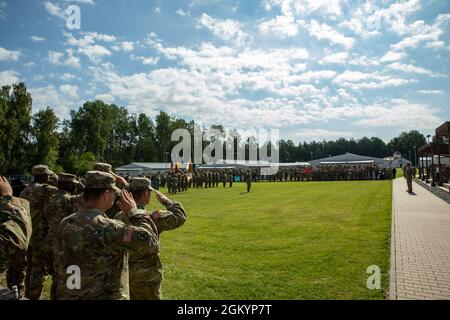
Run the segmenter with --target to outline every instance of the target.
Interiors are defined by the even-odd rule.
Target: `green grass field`
[[[245,184],[235,184],[232,189],[223,189],[191,190],[173,197],[185,206],[188,216],[186,225],[177,230],[161,235],[161,249],[165,275],[163,290],[165,299],[385,299],[388,282],[391,204],[391,181],[358,181],[351,182],[271,183],[254,183],[250,194],[245,193]],[[368,290],[366,286],[367,277],[366,268],[374,264],[380,266],[382,273],[382,290]]]
[[[356,181],[351,182],[254,183],[250,194],[245,193],[245,184],[234,184],[232,189],[225,188],[189,190],[172,197],[184,204],[188,217],[187,223],[182,228],[161,234],[161,254],[164,266],[163,294],[165,299],[385,299],[388,283],[391,212],[391,181]],[[369,290],[366,286],[368,275],[366,271],[369,265],[378,265],[382,272],[381,290]],[[148,209],[161,208],[153,197]]]

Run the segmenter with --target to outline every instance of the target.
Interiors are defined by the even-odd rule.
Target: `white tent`
[[[344,154],[310,161],[310,163],[314,168],[320,165],[341,164],[347,164],[362,165],[375,164],[383,168],[389,168],[391,161],[379,158],[359,155],[354,154],[350,153],[346,153]]]

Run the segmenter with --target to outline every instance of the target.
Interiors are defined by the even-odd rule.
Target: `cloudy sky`
[[[281,136],[295,141],[375,136],[388,140],[403,130],[416,129],[428,134],[450,116],[450,0],[369,1],[329,0],[179,0],[162,1],[142,0],[53,0],[49,1],[29,0],[0,1],[0,85],[24,80],[33,97],[33,112],[48,106],[53,107],[61,119],[67,117],[71,109],[77,109],[86,100],[99,99],[127,107],[130,112],[144,112],[153,117],[160,109],[186,119],[193,119],[205,125],[222,124],[227,128],[279,128]],[[81,13],[80,29],[68,28],[66,9],[71,5],[78,5]]]

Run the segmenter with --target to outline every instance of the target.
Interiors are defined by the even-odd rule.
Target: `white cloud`
[[[450,20],[450,14],[440,14],[432,25],[428,25],[420,20],[413,23],[409,28],[409,30],[412,35],[406,37],[399,42],[390,46],[397,51],[401,51],[407,48],[417,48],[421,43],[426,42],[426,47],[435,47],[440,45],[440,42],[439,38],[445,33],[441,25]]]
[[[322,70],[318,71],[310,71],[303,73],[295,78],[299,80],[299,81],[306,82],[310,82],[316,80],[329,79],[333,78],[336,74],[336,72],[332,70]]]
[[[393,87],[405,85],[411,83],[418,82],[414,79],[409,79],[395,78],[391,76],[387,75],[380,74],[379,72],[368,73],[364,73],[359,71],[347,71],[337,76],[332,82],[343,87],[347,87],[354,90],[369,89],[380,89],[389,87]]]
[[[426,48],[436,49],[444,47],[445,44],[444,41],[434,41],[430,42],[426,44]]]
[[[425,94],[440,95],[444,94],[444,91],[440,90],[419,90],[418,93]]]
[[[25,62],[24,66],[29,69],[34,69],[32,68],[36,67],[36,63],[31,61],[26,63]]]
[[[44,6],[48,13],[61,19],[66,19],[65,14],[63,9],[60,5],[49,1],[45,1],[44,4]]]
[[[266,35],[272,33],[283,38],[288,37],[293,37],[297,35],[299,31],[300,26],[292,15],[279,15],[272,19],[267,21],[262,22],[259,26],[259,29],[261,33]]]
[[[181,8],[179,8],[176,12],[177,15],[182,16],[189,16],[190,14],[190,12],[189,11],[185,11]]]
[[[108,94],[99,94],[95,96],[95,100],[100,100],[106,103],[108,103],[110,104],[114,102],[114,97],[112,95]]]
[[[17,61],[20,57],[21,53],[18,51],[14,51],[10,50],[0,47],[0,61]]]
[[[91,45],[84,47],[78,49],[79,52],[87,56],[91,61],[95,63],[99,63],[103,57],[112,55],[110,51],[104,47],[96,44],[97,45]]]
[[[69,111],[75,107],[79,107],[80,103],[81,103],[77,97],[73,95],[73,88],[65,87],[61,90],[59,90],[52,85],[49,85],[44,87],[30,88],[28,89],[31,94],[33,99],[33,103],[32,107],[34,113],[48,106],[52,107],[57,115],[59,119],[64,119],[69,117]]]
[[[100,63],[103,57],[110,56],[112,53],[107,48],[102,45],[97,44],[97,42],[101,42],[110,43],[115,42],[117,39],[114,35],[100,34],[96,32],[82,32],[82,37],[77,39],[71,33],[63,32],[67,39],[67,44],[76,47],[78,54],[83,54],[88,57],[90,61],[96,63]],[[118,45],[113,46],[113,49],[127,51],[134,49],[133,42],[124,41]]]
[[[341,88],[336,90],[337,94],[339,95],[342,100],[351,102],[352,103],[356,104],[358,102],[357,98],[356,98],[352,95],[348,93],[345,89]]]
[[[0,20],[5,20],[8,15],[7,15],[6,11],[5,7],[6,9],[7,3],[5,1],[1,1],[0,4]]]
[[[80,66],[80,60],[78,57],[74,56],[73,49],[68,48],[70,49],[66,49],[66,54],[59,52],[54,51],[50,51],[49,50],[47,59],[49,63],[55,66],[69,66],[77,68],[81,67]]]
[[[385,66],[388,68],[393,69],[391,70],[404,71],[402,72],[421,74],[427,75],[433,77],[437,77],[444,76],[445,78],[445,75],[434,73],[433,71],[426,69],[422,67],[415,66],[408,64],[401,64],[397,62]]]
[[[134,44],[133,42],[125,41],[119,45],[115,45],[111,47],[113,50],[118,51],[129,52],[134,50]]]
[[[7,85],[11,85],[20,81],[20,77],[18,72],[13,70],[3,70],[5,71],[0,71],[0,86]]]
[[[434,129],[444,121],[436,115],[439,111],[435,108],[433,108],[428,105],[420,104],[405,100],[397,100],[393,99],[388,102],[390,103],[380,104],[374,104],[362,109],[361,111],[364,117],[358,120],[353,121],[353,124],[364,127],[393,127],[402,128],[402,130],[421,129]]]
[[[60,78],[61,80],[66,81],[74,80],[77,77],[74,75],[69,73],[65,73],[61,75]]]
[[[364,38],[368,38],[380,35],[381,33],[379,30],[368,28],[367,23],[368,22],[364,20],[359,18],[352,18],[344,21],[339,24],[339,27],[344,28],[346,28],[350,30],[357,35],[361,36]]]
[[[159,14],[161,13],[161,9],[160,6],[156,6],[154,9],[154,13]]]
[[[348,52],[338,52],[340,53],[336,53],[328,55],[322,58],[319,62],[321,64],[342,64],[346,63],[347,59],[349,55]]]
[[[251,40],[250,36],[241,30],[241,26],[239,22],[229,19],[225,20],[215,19],[204,13],[198,20],[198,24],[197,27],[204,27],[208,29],[216,36],[223,40],[227,41],[231,41],[236,44],[240,46],[244,45]]]
[[[354,132],[348,131],[338,131],[323,129],[302,129],[293,133],[293,135],[296,139],[300,139],[300,141],[312,139],[313,138],[322,140],[325,139],[332,139],[345,138],[354,136]]]
[[[159,61],[159,57],[154,57],[136,56],[132,55],[131,58],[133,60],[141,61],[144,65],[157,65],[157,64]]]
[[[45,40],[45,38],[37,36],[31,36],[31,40],[34,42],[41,42]]]
[[[94,5],[95,4],[94,0],[65,0],[63,1],[70,2],[74,2],[84,4]]]
[[[379,60],[375,58],[371,58],[363,55],[361,56],[353,55],[349,60],[348,58],[348,63],[352,65],[365,66],[363,67],[374,66],[378,66],[380,65],[380,61]]]
[[[380,62],[389,62],[401,60],[406,54],[403,52],[388,51],[380,60]]]
[[[69,97],[70,98],[74,99],[78,99],[78,87],[74,85],[70,85],[66,84],[68,85],[62,85],[59,87],[59,91],[64,95]]]
[[[91,45],[95,44],[97,41],[108,42],[108,43],[113,42],[117,40],[115,36],[111,35],[104,34],[100,34],[96,32],[82,32],[81,35],[83,36],[77,39],[71,33],[65,32],[64,33],[65,37],[66,35],[67,40],[67,44],[78,47],[82,48]]]
[[[340,0],[304,0],[302,1],[292,1],[292,3],[294,10],[297,14],[304,14],[308,15],[314,12],[318,12],[322,15],[329,16],[342,16],[342,11],[340,5]]]
[[[352,48],[355,42],[355,39],[343,35],[338,32],[325,23],[319,23],[315,20],[311,20],[310,24],[307,27],[311,35],[320,40],[327,40],[334,44],[338,44],[343,46],[344,48],[348,49]]]

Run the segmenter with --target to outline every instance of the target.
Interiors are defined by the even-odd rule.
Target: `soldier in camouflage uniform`
[[[32,226],[29,203],[26,199],[17,198],[12,196],[13,192],[9,183],[4,177],[0,177],[0,266],[7,267],[6,278],[8,288],[12,289],[13,286],[17,286],[20,294],[24,287],[24,283],[27,251],[32,231]],[[5,270],[0,270],[1,273]]]
[[[80,182],[77,180],[75,175],[63,173],[58,175],[58,193],[50,197],[44,208],[44,218],[47,220],[48,228],[47,238],[45,244],[51,248],[53,247],[56,236],[56,232],[60,222],[67,216],[77,211],[83,204],[83,198],[82,194],[76,194],[80,189]],[[50,248],[50,266],[49,273],[52,277],[52,283],[50,295],[52,300],[56,300],[56,287],[57,283],[56,276],[54,269],[52,250]]]
[[[96,171],[100,171],[108,173],[112,175],[116,178],[118,178],[117,186],[121,189],[125,188],[129,185],[128,184],[125,179],[117,175],[112,171],[112,167],[110,164],[97,162],[99,163],[93,163],[93,170]],[[109,218],[113,218],[120,210],[119,205],[118,207],[117,201],[115,201],[113,206],[108,210],[107,209],[106,214]]]
[[[37,165],[32,168],[32,174],[34,177],[34,183],[26,187],[21,193],[21,197],[29,201],[33,228],[27,255],[27,272],[25,282],[25,296],[31,300],[38,300],[41,296],[44,281],[50,266],[49,255],[49,246],[45,245],[46,236],[48,230],[48,226],[44,217],[44,207],[50,197],[57,193],[59,189],[49,184],[53,176],[53,172],[46,166],[42,165]]]
[[[79,299],[94,300],[129,300],[128,252],[154,253],[159,251],[159,243],[156,227],[145,210],[138,209],[130,193],[126,190],[120,191],[115,183],[119,179],[108,173],[97,171],[89,171],[86,176],[85,189],[83,193],[84,205],[75,213],[63,219],[57,230],[56,245],[54,253],[58,284],[57,285],[57,298],[65,300]],[[117,220],[108,218],[105,213],[113,204],[119,191],[121,194],[119,205],[121,210],[129,221],[129,225]],[[79,276],[80,281],[74,281],[69,277]],[[74,270],[74,275],[68,274],[68,270]]]
[[[148,253],[149,252],[131,252],[129,256],[130,295],[132,300],[161,300],[161,282],[163,279],[162,266],[159,252]],[[155,191],[157,199],[167,208],[167,211],[159,210],[154,211],[149,215],[157,228],[158,236],[164,231],[173,230],[183,225],[186,220],[186,215],[183,207],[180,203],[170,200],[158,191]],[[145,206],[150,202],[151,192],[149,181],[144,178],[134,178],[131,182],[129,188],[133,195],[139,209],[145,209]],[[129,224],[128,220],[121,211],[115,218]]]
[[[404,171],[404,176],[407,182],[407,192],[411,194],[413,193],[412,181],[413,179],[413,169],[410,164],[411,163],[407,163],[407,164]]]
[[[172,195],[176,195],[178,188],[178,179],[176,175],[173,175],[172,178],[171,193]]]
[[[250,172],[247,172],[246,176],[245,177],[246,182],[247,186],[247,193],[249,193],[251,188],[252,178],[252,176]]]

